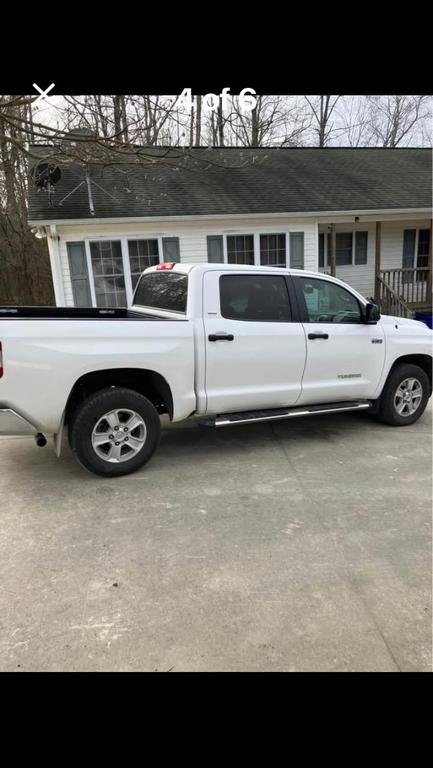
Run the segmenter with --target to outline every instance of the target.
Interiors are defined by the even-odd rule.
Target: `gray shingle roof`
[[[155,162],[138,162],[133,159],[106,166],[91,166],[92,189],[95,217],[90,214],[86,184],[62,202],[84,177],[84,169],[76,165],[61,166],[62,176],[53,196],[54,207],[49,206],[48,195],[30,184],[29,221],[128,217],[179,216],[284,213],[412,208],[426,208],[432,206],[432,153],[430,149],[334,148],[196,148],[183,150],[153,149],[145,151]],[[42,155],[47,155],[47,147],[32,148]]]

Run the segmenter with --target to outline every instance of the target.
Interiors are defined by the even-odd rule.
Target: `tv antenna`
[[[89,208],[91,216],[95,216],[94,202],[93,204],[92,184],[99,189],[105,194],[116,202],[120,202],[118,200],[94,180],[90,175],[89,166],[86,166],[85,170],[84,177],[76,187],[59,201],[58,204],[60,206],[70,197],[82,187],[86,185],[87,191]]]

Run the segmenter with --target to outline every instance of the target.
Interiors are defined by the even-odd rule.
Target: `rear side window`
[[[287,285],[284,277],[275,275],[225,275],[220,277],[220,292],[221,314],[224,318],[248,321],[287,322],[291,321],[291,315]]]
[[[134,297],[134,304],[144,307],[148,307],[163,310],[185,313],[187,304],[187,275],[174,272],[152,272],[144,275],[140,278]]]

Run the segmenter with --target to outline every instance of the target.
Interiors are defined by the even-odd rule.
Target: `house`
[[[143,269],[160,261],[211,262],[287,266],[333,273],[366,296],[375,296],[385,311],[408,316],[414,308],[431,304],[432,244],[432,152],[426,148],[194,148],[138,148],[136,154],[100,165],[60,161],[47,181],[29,187],[29,225],[47,238],[57,305],[119,306],[131,302],[137,279]],[[38,145],[31,150],[45,161],[52,148]]]

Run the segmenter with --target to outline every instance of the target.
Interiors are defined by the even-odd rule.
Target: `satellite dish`
[[[60,168],[52,163],[42,162],[33,167],[32,174],[36,187],[40,190],[52,192],[61,177],[61,173]]]

